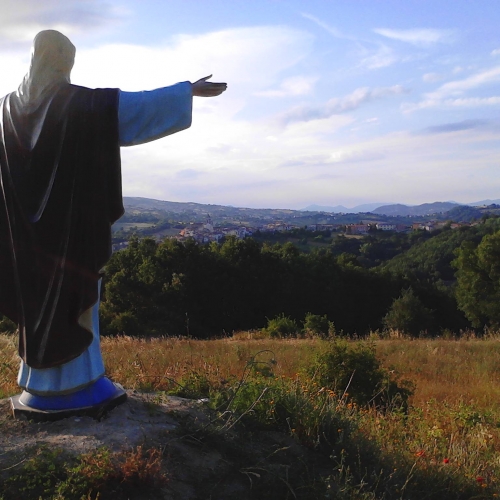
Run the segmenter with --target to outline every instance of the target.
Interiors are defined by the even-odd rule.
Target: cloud
[[[315,155],[302,155],[289,160],[287,160],[279,164],[278,167],[301,167],[319,165],[323,165],[331,163],[330,159],[330,155],[326,154],[317,154]]]
[[[422,80],[427,83],[434,83],[440,81],[444,79],[444,76],[436,73],[427,73],[423,75]]]
[[[80,78],[83,84],[89,86],[122,86],[127,82],[127,90],[142,90],[172,82],[198,78],[213,73],[215,82],[221,79],[229,82],[228,96],[235,95],[234,88],[244,96],[267,89],[277,81],[281,72],[292,67],[309,55],[312,49],[313,37],[305,32],[279,26],[258,26],[253,27],[228,29],[195,35],[178,35],[154,47],[126,44],[113,44],[101,46],[95,49],[78,51],[73,76]],[[207,100],[203,106],[209,106],[212,100]]]
[[[500,55],[500,48],[496,49],[494,49],[491,53],[492,56],[496,56]]]
[[[294,122],[304,122],[328,118],[333,115],[340,114],[355,110],[364,104],[390,96],[403,94],[409,91],[399,85],[395,86],[371,89],[366,87],[357,89],[350,94],[342,98],[335,98],[331,99],[321,106],[304,105],[295,107],[286,112],[280,116],[280,122],[285,125]]]
[[[500,81],[500,66],[472,75],[467,78],[446,83],[434,92],[427,94],[426,95],[428,99],[442,99],[450,96],[454,96],[462,94],[466,91],[488,84],[498,82]]]
[[[316,77],[294,76],[283,81],[278,90],[269,90],[257,92],[256,95],[267,97],[282,97],[295,96],[309,94],[318,78]]]
[[[2,0],[2,22],[0,26],[0,43],[26,41],[31,41],[36,33],[41,30],[50,28],[60,30],[69,35],[83,31],[94,30],[115,21],[119,20],[126,15],[126,10],[116,7],[105,1],[99,0],[88,0],[84,2],[80,0],[66,0],[62,2],[58,0],[46,0],[42,1],[36,0]]]
[[[206,173],[204,172],[199,170],[193,169],[182,169],[184,170],[177,171],[175,175],[176,180],[177,179],[185,179],[190,180],[195,179],[199,177],[204,174]]]
[[[378,69],[392,65],[399,61],[399,57],[395,55],[394,51],[389,47],[385,45],[381,44],[375,53],[365,57],[361,61],[361,66],[365,67],[369,69]]]
[[[403,111],[410,112],[420,109],[442,106],[469,107],[499,105],[499,96],[481,97],[463,97],[466,92],[472,90],[495,83],[500,82],[500,65],[496,67],[477,73],[461,80],[452,81],[442,85],[436,90],[432,92],[424,94],[424,99],[417,103],[404,103],[402,106]]]
[[[340,150],[336,151],[331,154],[331,163],[353,163],[368,162],[383,159],[386,157],[386,154],[380,151],[372,150]]]
[[[474,129],[480,128],[484,128],[491,123],[489,120],[477,119],[470,119],[459,122],[449,123],[441,125],[428,127],[416,133],[418,135],[437,134],[455,132]]]
[[[325,30],[333,36],[337,38],[354,40],[354,38],[343,34],[340,30],[336,28],[331,26],[323,21],[312,15],[307,13],[301,13],[302,17],[303,17],[312,21],[317,25]]]
[[[462,107],[468,107],[491,106],[495,106],[500,105],[500,96],[492,96],[490,97],[480,98],[476,97],[468,98],[464,98],[450,99],[443,101],[443,104],[447,106]]]
[[[419,29],[397,30],[380,28],[372,30],[376,33],[387,38],[407,43],[418,46],[428,46],[437,43],[447,43],[453,41],[453,31],[449,30],[425,29]]]

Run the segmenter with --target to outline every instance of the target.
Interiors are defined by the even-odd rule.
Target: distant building
[[[386,223],[377,223],[376,226],[377,229],[384,231],[395,231],[397,226],[396,224]]]
[[[366,234],[369,232],[370,226],[367,224],[350,224],[346,226],[346,233],[349,234]]]

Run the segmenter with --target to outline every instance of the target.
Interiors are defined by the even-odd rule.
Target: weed
[[[111,500],[128,499],[138,490],[149,498],[157,498],[158,488],[165,484],[167,480],[161,468],[161,453],[158,449],[145,450],[138,447],[132,451],[113,454],[108,449],[102,449],[75,457],[68,456],[60,450],[50,450],[43,448],[36,450],[34,456],[27,460],[20,471],[6,480],[0,493],[3,500],[16,500],[21,497],[25,500],[37,500],[41,498],[56,500],[88,499]]]

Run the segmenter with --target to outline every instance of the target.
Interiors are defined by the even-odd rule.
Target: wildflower
[[[449,459],[448,458],[444,458],[443,461],[444,464],[448,464],[449,463]]]
[[[426,454],[424,450],[420,450],[415,453],[416,458],[417,457],[425,457]]]
[[[476,481],[480,484],[484,482],[484,478],[480,476],[477,476],[476,479]]]

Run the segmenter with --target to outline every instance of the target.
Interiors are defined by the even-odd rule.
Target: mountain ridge
[[[163,210],[180,213],[188,211],[208,213],[212,214],[221,213],[228,210],[238,212],[242,214],[250,212],[268,212],[277,214],[303,213],[342,213],[346,214],[365,213],[372,213],[377,215],[396,216],[423,216],[444,213],[454,208],[461,206],[475,207],[496,204],[500,204],[500,199],[492,200],[482,200],[468,204],[449,201],[443,202],[426,203],[418,205],[369,203],[349,208],[342,205],[332,206],[310,205],[302,209],[295,210],[284,208],[279,209],[238,207],[215,204],[206,204],[191,202],[175,202],[139,197],[123,197],[125,207],[136,207],[148,210]]]

